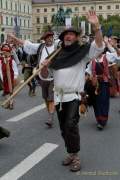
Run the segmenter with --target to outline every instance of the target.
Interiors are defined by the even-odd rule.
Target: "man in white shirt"
[[[38,56],[38,64],[41,65],[46,58],[57,48],[58,41],[56,44],[53,40],[54,33],[50,31],[50,32],[43,33],[45,34],[40,38],[45,42],[41,44],[37,43],[33,43],[28,40],[25,41],[18,39],[11,35],[11,37],[15,40],[13,41],[17,41],[18,44],[22,45],[25,52],[30,55],[34,55],[37,54]],[[53,84],[53,77],[48,80],[49,81],[44,81],[40,75],[40,82],[42,90],[42,96],[45,101],[48,112],[48,119],[45,123],[47,126],[51,128],[53,124],[54,114],[55,107],[54,105],[54,101]]]
[[[45,123],[50,129],[53,125],[54,115],[55,108],[54,103],[54,96],[53,87],[54,89],[53,77],[50,77],[50,79],[46,81],[40,76],[40,82],[42,90],[42,96],[45,101],[49,116],[48,115],[48,119]],[[38,53],[37,51],[38,56],[39,66],[43,63],[46,58],[55,50],[55,45],[53,39],[54,33],[52,32],[46,32],[41,38],[41,40],[44,40],[44,44],[40,45],[39,49],[38,47]]]
[[[79,171],[81,167],[80,159],[78,153],[80,150],[80,143],[79,126],[78,124],[79,120],[79,116],[80,92],[84,91],[85,75],[85,69],[87,61],[89,60],[88,53],[89,51],[90,58],[97,57],[104,50],[104,46],[102,34],[98,19],[94,11],[90,11],[87,16],[88,21],[93,25],[95,34],[95,41],[91,44],[91,48],[89,44],[82,46],[81,47],[78,41],[79,37],[79,32],[71,28],[62,32],[59,38],[62,42],[62,49],[56,57],[52,61],[49,67],[53,70],[54,86],[54,101],[56,106],[57,114],[60,126],[61,133],[65,143],[66,148],[68,155],[63,162],[64,166],[70,165],[70,171],[75,172]],[[35,51],[36,46],[34,43],[33,47],[25,44],[28,42],[24,42],[20,40],[19,42],[24,44],[24,47],[31,50],[31,51]],[[13,39],[18,42],[18,39],[12,38]],[[48,65],[45,61],[43,65]],[[90,51],[89,50],[90,47]]]
[[[94,29],[95,33],[95,41],[91,44],[90,51],[89,48],[89,44],[83,45],[85,46],[79,46],[78,44],[79,34],[80,33],[71,28],[61,33],[60,37],[59,37],[62,42],[62,49],[60,53],[53,59],[49,66],[52,70],[53,71],[54,83],[54,99],[56,107],[58,119],[59,121],[61,133],[64,140],[68,155],[65,159],[62,164],[66,166],[70,165],[70,171],[74,172],[79,171],[81,167],[80,160],[78,153],[80,149],[80,139],[78,121],[79,123],[79,110],[80,98],[80,93],[84,91],[85,75],[85,70],[86,64],[88,60],[98,56],[100,54],[104,51],[104,45],[101,31],[99,25],[99,21],[94,11],[88,13],[88,21],[93,24]],[[88,54],[88,50],[89,52],[89,57]]]

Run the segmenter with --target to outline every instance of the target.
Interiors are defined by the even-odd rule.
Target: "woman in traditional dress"
[[[109,101],[110,97],[109,88],[109,81],[108,83],[109,76],[108,61],[105,54],[100,54],[97,58],[93,58],[88,66],[89,67],[85,70],[90,74],[91,71],[92,79],[92,84],[95,90],[94,95],[94,101],[92,103],[94,110],[95,115],[97,123],[97,128],[101,130],[106,126],[108,120],[109,108]]]
[[[12,48],[7,44],[3,44],[1,48],[2,55],[0,59],[0,76],[2,81],[3,89],[4,94],[6,98],[13,93],[14,87],[15,83],[16,84],[18,76],[18,70],[17,65],[13,58],[11,54]],[[6,108],[13,109],[13,100],[12,100],[4,107]]]

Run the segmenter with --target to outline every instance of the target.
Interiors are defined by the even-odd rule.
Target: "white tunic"
[[[79,93],[84,91],[85,77],[85,73],[86,63],[91,59],[94,57],[96,57],[104,51],[104,43],[103,46],[100,48],[98,48],[94,41],[91,45],[90,49],[89,54],[86,55],[82,61],[71,67],[63,69],[57,70],[58,71],[53,70],[54,83],[55,89],[54,97],[55,103],[56,105],[61,102],[67,102],[71,101],[75,99],[81,99],[81,97],[79,94]]]
[[[80,99],[80,97],[77,93],[77,92],[81,92],[84,90],[85,76],[85,71],[86,63],[91,59],[94,57],[96,57],[104,51],[104,46],[105,48],[104,42],[102,46],[103,47],[98,48],[94,40],[94,42],[91,45],[90,52],[89,50],[89,55],[88,57],[88,53],[83,60],[77,64],[71,67],[66,68],[58,70],[53,70],[54,86],[54,98],[55,104],[58,104],[60,102],[67,102],[71,101],[75,99]],[[39,45],[25,41],[24,48],[25,52],[27,49],[27,53],[29,50],[29,54],[36,53],[39,46]]]

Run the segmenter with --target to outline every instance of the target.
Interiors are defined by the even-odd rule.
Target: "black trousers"
[[[66,148],[68,153],[77,153],[80,149],[80,141],[79,128],[78,124],[80,116],[79,115],[79,100],[72,100],[74,101],[66,102],[62,103],[62,109],[60,112],[60,104],[56,106],[56,109],[59,122],[61,133],[62,136],[64,140]]]

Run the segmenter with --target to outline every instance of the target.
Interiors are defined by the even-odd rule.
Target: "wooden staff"
[[[18,89],[14,92],[13,93],[9,98],[2,103],[3,108],[11,99],[12,99],[23,89],[25,85],[26,85],[40,72],[44,66],[45,65],[40,65],[39,70],[38,68],[34,74],[31,74],[33,75],[29,77]],[[49,64],[53,58],[59,53],[62,48],[61,47],[55,51],[48,59],[49,60],[47,60]]]

